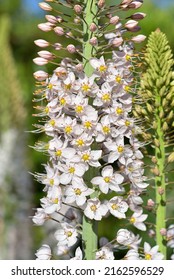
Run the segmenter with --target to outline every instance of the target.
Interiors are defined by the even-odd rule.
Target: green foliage
[[[162,253],[166,256],[166,248],[164,240],[160,233],[160,229],[166,228],[167,208],[167,192],[170,191],[171,177],[171,172],[173,172],[173,165],[174,159],[173,155],[174,141],[173,117],[174,89],[173,79],[174,75],[173,68],[174,62],[172,52],[165,34],[158,29],[150,35],[148,40],[147,47],[144,59],[146,70],[142,77],[140,90],[138,98],[142,101],[142,105],[135,105],[135,110],[134,115],[142,121],[142,131],[141,135],[144,141],[149,142],[149,145],[146,146],[147,152],[151,159],[151,166],[152,178],[151,183],[156,191],[156,239]],[[148,165],[148,171],[150,168]]]

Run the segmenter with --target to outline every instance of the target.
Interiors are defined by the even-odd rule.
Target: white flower
[[[90,199],[87,201],[87,205],[84,211],[85,216],[86,216],[91,219],[100,220],[101,220],[103,216],[105,216],[108,211],[108,209],[106,205],[102,204],[101,203],[99,199],[97,198],[92,198],[94,199]]]
[[[120,219],[125,218],[126,218],[125,212],[128,210],[128,204],[124,201],[122,197],[116,196],[112,198],[111,198],[107,204],[109,210],[111,214]]]
[[[89,188],[84,184],[83,179],[78,177],[74,177],[72,180],[72,184],[71,186],[67,186],[65,192],[65,197],[66,195],[65,202],[68,204],[72,204],[70,203],[77,202],[75,203],[79,206],[82,206],[86,201],[86,196],[88,196],[94,192],[95,191]]]
[[[37,211],[33,217],[32,220],[35,224],[41,226],[39,225],[43,225],[45,221],[49,219],[49,215],[46,214],[43,208],[37,208]]]
[[[167,232],[166,238],[167,240],[167,246],[171,248],[174,248],[174,225],[172,224],[168,227]]]
[[[74,257],[69,260],[82,260],[83,257],[82,252],[80,248],[81,247],[78,247],[75,252],[75,257]]]
[[[142,214],[142,210],[138,212],[136,212],[132,215],[130,219],[130,223],[134,225],[134,226],[140,230],[145,231],[146,231],[146,225],[142,222],[145,221],[148,215],[146,214]]]
[[[50,245],[43,244],[45,245],[42,245],[40,249],[39,248],[35,254],[37,258],[35,259],[38,260],[50,260],[51,258],[51,250],[49,246]]]
[[[130,249],[124,257],[125,260],[140,260],[139,254],[137,250],[135,249]]]
[[[145,260],[162,260],[164,258],[163,254],[158,252],[159,246],[157,245],[151,248],[152,247],[148,244],[150,243],[145,242],[144,244],[144,248]]]
[[[94,73],[94,75],[98,76],[102,76],[106,74],[107,68],[107,64],[106,66],[105,61],[103,55],[100,59],[95,58],[91,58],[90,61],[91,66],[96,70]]]
[[[138,235],[136,237],[133,232],[131,232],[126,229],[120,229],[117,233],[116,239],[119,244],[130,247],[134,249],[138,249],[139,243],[140,245],[141,240]]]
[[[116,192],[121,190],[119,186],[119,184],[121,184],[123,182],[124,178],[123,176],[117,173],[114,174],[113,172],[113,168],[110,164],[102,169],[101,176],[94,177],[91,181],[91,183],[95,185],[99,185],[100,190],[104,193],[108,193],[109,189],[116,191]]]
[[[78,155],[80,155],[82,163],[83,162],[87,164],[85,165],[89,165],[95,167],[99,167],[101,165],[98,160],[100,159],[102,154],[102,150],[91,150],[89,149],[85,151],[80,151],[79,150]]]
[[[114,255],[110,248],[109,248],[105,246],[103,247],[98,251],[96,253],[95,259],[98,260],[114,260]]]
[[[77,231],[74,227],[67,223],[61,223],[62,229],[57,230],[55,233],[55,237],[58,241],[58,246],[61,245],[68,245],[66,246],[70,247],[76,243],[78,234]]]
[[[64,185],[66,185],[70,183],[73,178],[73,177],[78,176],[78,177],[82,177],[86,171],[86,165],[83,163],[82,162],[80,163],[77,162],[77,163],[70,161],[66,161],[66,164],[61,164],[56,167],[63,173],[60,176],[60,183]]]

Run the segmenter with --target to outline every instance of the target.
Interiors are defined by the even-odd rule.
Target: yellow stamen
[[[66,102],[65,98],[61,98],[60,100],[60,104],[63,105],[67,104],[66,103]]]
[[[124,151],[124,147],[120,145],[120,147],[119,145],[117,149],[119,153],[122,153]]]
[[[58,204],[59,200],[60,199],[56,198],[51,201],[55,204]]]
[[[130,218],[130,223],[133,223],[131,224],[135,223],[136,219],[133,217]]]
[[[71,237],[72,236],[72,232],[71,231],[67,231],[66,233],[67,237]]]
[[[50,179],[50,182],[49,182],[52,187],[54,184],[54,179]]]
[[[121,81],[121,76],[119,75],[115,77],[115,81],[118,83],[122,82]]]
[[[106,102],[110,101],[111,97],[109,93],[106,93],[102,95],[102,99],[105,103]]]
[[[83,146],[84,144],[84,143],[83,139],[80,139],[76,140],[77,147],[78,146]]]
[[[64,87],[66,90],[70,90],[72,86],[72,84],[65,84]]]
[[[84,124],[85,128],[90,129],[92,127],[92,123],[90,121],[86,121]]]
[[[77,107],[76,105],[75,111],[78,113],[82,113],[84,108],[82,107],[84,106],[79,105]]]
[[[61,150],[57,150],[55,153],[56,156],[60,157],[62,155],[62,151]]]
[[[51,126],[54,126],[55,124],[55,120],[51,120],[50,123]]]
[[[109,177],[104,177],[104,181],[107,183],[109,183],[111,180],[111,178]]]
[[[82,90],[86,92],[88,92],[89,91],[91,87],[87,84],[83,84],[82,86]]]
[[[90,158],[89,154],[83,154],[82,158],[84,161],[88,161]]]
[[[65,133],[70,134],[72,131],[72,127],[70,126],[66,126],[65,129]]]
[[[81,195],[82,192],[81,191],[79,188],[76,188],[74,191],[76,195]]]
[[[107,70],[107,66],[103,65],[102,64],[99,68],[100,73],[101,72],[105,72]]]
[[[117,210],[118,209],[118,205],[114,203],[115,204],[111,204],[113,205],[111,206],[113,210]]]
[[[107,126],[103,126],[102,128],[104,133],[107,134],[110,132],[110,128]]]
[[[121,115],[123,113],[123,109],[119,107],[116,109],[116,113],[119,115]]]
[[[96,205],[93,205],[90,207],[91,211],[95,212],[97,209]]]
[[[70,167],[69,169],[69,173],[73,174],[75,172],[75,168],[74,167]]]
[[[145,260],[151,260],[152,258],[152,256],[150,254],[146,253],[145,256]]]
[[[126,126],[129,126],[131,124],[130,121],[126,120],[125,123]]]

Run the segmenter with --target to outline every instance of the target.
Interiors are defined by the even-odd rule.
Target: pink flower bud
[[[89,41],[92,46],[96,46],[98,43],[98,39],[96,37],[92,37]]]
[[[95,32],[97,29],[97,27],[95,23],[91,23],[90,27],[89,28],[91,32]]]
[[[140,20],[145,18],[146,16],[146,14],[144,13],[136,13],[130,16],[131,19]]]
[[[75,66],[76,71],[81,72],[84,70],[83,64],[80,63]]]
[[[46,47],[50,45],[50,43],[45,40],[41,39],[37,39],[39,40],[35,40],[34,43],[38,46],[42,48],[42,47]]]
[[[159,195],[163,195],[164,193],[164,189],[161,187],[159,187],[158,190]]]
[[[123,38],[122,37],[118,37],[118,38],[113,39],[112,44],[113,47],[117,47],[121,46],[121,45],[123,42]]]
[[[99,0],[97,4],[99,8],[103,8],[105,4],[105,0]]]
[[[136,1],[131,2],[128,6],[128,8],[133,9],[137,9],[141,7],[143,3],[143,0],[142,2]]]
[[[53,8],[48,4],[44,2],[40,2],[39,4],[40,8],[46,11],[52,11]]]
[[[62,49],[62,45],[59,43],[55,43],[54,46],[55,50],[57,50],[57,51]]]
[[[139,43],[143,42],[146,38],[146,36],[144,35],[138,34],[140,35],[138,35],[134,37],[132,37],[131,41],[133,41],[135,43]]]
[[[60,36],[64,35],[64,31],[62,27],[58,27],[58,26],[54,28],[55,33]]]
[[[54,16],[50,15],[46,15],[45,17],[47,20],[49,22],[53,24],[56,24],[57,22],[57,18]]]
[[[52,25],[48,22],[44,23],[42,23],[38,24],[38,28],[43,31],[46,32],[48,32],[52,30]]]
[[[111,17],[110,20],[110,24],[116,25],[118,23],[119,19],[119,17],[117,16],[113,16],[115,17]]]
[[[155,202],[151,199],[148,199],[147,204],[148,207],[154,207],[155,206]]]
[[[126,4],[127,5],[131,2],[133,1],[131,0],[124,0],[121,2],[121,6],[122,5]]]
[[[160,229],[160,233],[162,236],[166,236],[167,232],[168,231],[164,228],[162,228]]]
[[[44,71],[39,70],[39,71],[34,72],[33,75],[36,80],[41,81],[46,80],[48,77],[48,73],[47,73]]]
[[[38,55],[43,58],[49,60],[51,60],[55,57],[51,52],[44,50],[43,51],[39,51],[38,54]]]
[[[131,29],[138,25],[138,22],[134,20],[130,20],[126,22],[125,27],[130,30]]]
[[[153,236],[154,238],[156,234],[154,230],[152,229],[151,228],[148,232],[149,237],[153,238]]]
[[[68,52],[72,54],[76,52],[76,49],[74,45],[73,44],[69,44],[66,48]]]
[[[79,17],[75,17],[77,18],[74,18],[74,23],[76,24],[80,24],[81,23],[81,19]]]
[[[61,16],[57,16],[56,18],[58,23],[62,23],[63,22],[63,18]]]
[[[74,10],[77,14],[81,14],[83,9],[80,5],[76,5],[74,6]]]
[[[40,57],[37,57],[33,59],[33,62],[37,65],[42,66],[47,64],[48,62],[49,61],[44,58]]]

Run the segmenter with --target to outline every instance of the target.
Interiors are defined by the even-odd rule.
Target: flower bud
[[[78,72],[82,72],[84,69],[83,64],[80,63],[75,66],[75,67]]]
[[[130,16],[131,19],[140,20],[145,18],[146,14],[144,13],[136,13]]]
[[[139,34],[139,35],[132,37],[131,41],[133,41],[135,43],[139,43],[143,42],[146,38],[146,36],[144,35]]]
[[[155,206],[155,202],[151,199],[148,199],[147,204],[147,206],[151,208]]]
[[[133,9],[137,9],[141,7],[143,3],[143,0],[142,2],[136,1],[131,2],[128,6],[128,8]]]
[[[130,20],[126,22],[125,27],[130,30],[131,29],[138,25],[138,22],[134,20]]]
[[[68,52],[72,54],[76,52],[76,48],[73,44],[69,44],[66,48]]]
[[[44,58],[40,57],[37,57],[33,59],[33,62],[37,65],[42,66],[47,64],[48,62],[48,60]]]
[[[77,14],[81,14],[83,9],[82,6],[78,5],[76,5],[74,6],[74,10]]]
[[[160,233],[162,236],[166,236],[167,232],[168,231],[164,228],[162,228],[160,229]]]
[[[51,15],[47,15],[44,17],[48,20],[47,21],[53,24],[56,24],[57,22],[57,18],[55,16]]]
[[[39,4],[40,8],[46,11],[52,11],[53,8],[48,4],[44,2],[40,2]]]
[[[62,45],[59,43],[55,43],[54,46],[55,50],[57,50],[57,51],[62,49]]]
[[[57,26],[57,27],[54,28],[55,33],[59,36],[63,36],[64,35],[64,31],[62,27]]]
[[[159,195],[163,195],[164,193],[164,189],[162,187],[158,187],[158,191]]]
[[[99,8],[103,8],[105,4],[105,0],[99,0],[97,4]]]
[[[51,52],[43,50],[44,51],[39,51],[38,54],[39,56],[48,60],[50,60],[54,58],[55,57]]]
[[[39,39],[37,40],[35,40],[34,43],[38,46],[42,48],[43,46],[43,48],[48,46],[51,44],[45,40]]]
[[[96,46],[98,43],[98,39],[96,37],[92,37],[89,41],[92,46]]]
[[[131,2],[133,1],[131,0],[123,0],[120,5],[127,5]]]
[[[113,16],[115,17],[111,17],[110,20],[110,24],[116,25],[118,23],[119,19],[119,17],[117,16]]]
[[[38,24],[38,28],[43,31],[46,32],[48,32],[52,30],[52,25],[48,22],[44,23],[42,23]]]
[[[33,75],[36,80],[41,81],[46,80],[48,77],[48,73],[47,73],[44,71],[39,70],[39,71],[34,72]]]
[[[90,27],[89,28],[91,32],[95,32],[97,29],[97,27],[95,23],[91,23]]]
[[[118,38],[113,39],[112,44],[113,47],[117,47],[121,46],[121,45],[123,42],[123,38],[122,37],[118,37]]]

